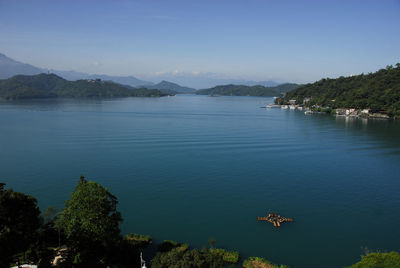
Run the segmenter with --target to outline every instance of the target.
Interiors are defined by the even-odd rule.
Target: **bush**
[[[400,254],[397,252],[392,251],[394,252],[386,253],[378,253],[376,252],[370,253],[362,257],[361,261],[349,267],[352,268],[368,268],[372,267],[381,268],[385,268],[400,267]]]
[[[205,267],[216,268],[223,267],[224,265],[223,260],[221,255],[212,253],[206,249],[200,250],[195,249],[191,250],[182,251],[177,247],[167,252],[161,253],[162,252],[157,253],[157,254],[151,262],[151,268],[175,268],[186,267],[201,268]]]
[[[280,265],[280,266],[273,264],[270,262],[262,258],[258,257],[250,257],[250,258],[245,260],[243,263],[243,267],[248,268],[288,268],[288,266],[284,265]]]
[[[175,248],[179,248],[180,251],[184,251],[189,248],[189,246],[188,244],[184,244],[171,240],[165,240],[160,244],[158,245],[158,249],[156,249],[160,252],[166,252],[170,251]]]
[[[132,233],[125,235],[124,239],[131,244],[138,247],[145,247],[151,244],[152,244],[152,237],[148,235],[144,235]]]
[[[224,249],[217,249],[211,248],[210,251],[211,253],[218,254],[222,256],[224,262],[231,263],[238,263],[239,259],[239,253],[236,251],[228,251]]]

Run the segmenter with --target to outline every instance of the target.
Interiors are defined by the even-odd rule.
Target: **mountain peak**
[[[16,61],[6,56],[5,54],[1,53],[0,54],[0,62],[1,60],[0,64],[1,63],[5,61],[7,62],[11,62],[15,63]]]
[[[156,85],[178,85],[178,84],[164,80],[161,81],[161,82]]]
[[[163,90],[166,92],[185,93],[194,93],[196,90],[192,88],[181,86],[178,84],[164,80],[161,81],[161,82],[155,85],[148,87],[149,88]]]

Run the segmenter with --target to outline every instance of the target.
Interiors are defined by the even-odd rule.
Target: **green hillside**
[[[234,84],[217,86],[212,88],[199,90],[195,94],[202,95],[213,95],[236,96],[259,96],[268,97],[279,96],[284,93],[288,91],[292,90],[298,87],[300,85],[288,83],[272,87],[266,87],[258,85],[259,86],[232,85]]]
[[[9,99],[21,99],[44,98],[54,98],[58,97],[73,98],[83,98],[102,97],[106,98],[115,97],[155,97],[166,96],[167,94],[163,93],[156,89],[132,88],[111,82],[106,82],[99,79],[91,80],[86,80],[68,81],[54,74],[40,74],[31,76],[25,75],[18,75],[8,79],[0,80],[0,98]]]
[[[186,87],[181,86],[175,83],[169,82],[164,80],[159,83],[155,85],[150,86],[146,86],[147,88],[152,89],[157,89],[161,91],[162,92],[170,94],[181,94],[194,93],[196,90],[192,88]]]
[[[300,104],[307,98],[312,98],[305,104],[308,106],[318,105],[324,107],[343,108],[369,109],[373,112],[384,111],[391,116],[400,116],[400,63],[397,63],[395,67],[389,66],[374,73],[357,75],[348,77],[340,77],[336,79],[322,79],[314,83],[308,84],[301,86],[295,90],[287,93],[284,97],[277,99],[276,102],[280,104],[287,104],[291,99]]]

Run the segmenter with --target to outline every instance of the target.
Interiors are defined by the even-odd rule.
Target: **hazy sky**
[[[271,79],[295,82],[310,82],[321,78],[370,72],[400,61],[400,0],[358,1],[289,1],[245,0],[238,1],[198,0],[171,1],[167,0],[153,1],[149,0],[135,1],[82,1],[0,0],[0,52],[14,59],[41,67],[47,68],[119,75],[133,75],[143,78],[171,75],[199,75],[210,73],[215,76],[257,80]]]

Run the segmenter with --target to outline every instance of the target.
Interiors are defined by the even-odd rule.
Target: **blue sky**
[[[167,76],[207,76],[256,80],[270,80],[297,82],[310,82],[326,77],[372,72],[389,64],[400,62],[400,0],[360,1],[263,1],[259,0],[223,1],[216,0],[154,1],[149,0],[137,1],[83,1],[0,0],[0,52],[14,59],[46,68],[118,75],[134,75],[141,78],[153,80]]]

